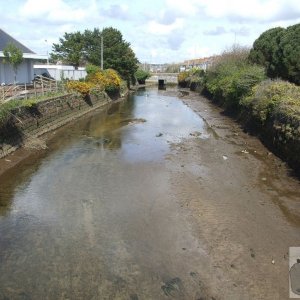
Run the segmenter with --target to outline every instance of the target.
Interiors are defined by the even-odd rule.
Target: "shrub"
[[[97,66],[92,64],[87,64],[85,68],[88,75],[89,74],[95,74],[95,73],[100,71],[100,67]]]
[[[293,120],[292,123],[297,123],[300,127],[300,87],[285,81],[278,80],[276,81],[267,80],[254,87],[249,95],[241,100],[241,104],[246,110],[251,111],[252,115],[263,125],[268,118],[274,118],[282,121]]]
[[[255,41],[251,50],[249,58],[252,62],[259,64],[265,67],[269,77],[274,78],[281,78],[295,83],[299,85],[300,83],[300,48],[299,44],[300,40],[300,24],[295,24],[297,25],[290,26],[285,29],[280,27],[270,29],[262,33]]]
[[[182,71],[184,72],[180,72],[178,75],[178,85],[182,87],[187,87],[187,82],[186,80],[189,76],[189,72],[187,71]]]
[[[256,65],[251,65],[247,59],[249,50],[241,48],[235,48],[228,52],[224,52],[207,72],[204,79],[204,84],[206,89],[213,98],[226,108],[238,108],[240,99],[244,96],[251,92],[251,88],[258,83],[265,79],[264,68]]]
[[[74,81],[69,81],[67,84],[67,89],[81,93],[82,95],[86,95],[90,94],[91,89],[97,89],[101,91],[105,91],[108,93],[114,93],[120,90],[121,83],[121,79],[117,72],[111,69],[103,70],[99,70],[95,72],[91,72],[86,76],[86,80],[84,82]]]
[[[138,69],[135,73],[135,76],[137,80],[139,83],[140,84],[144,84],[146,79],[147,79],[151,76],[149,72],[142,69]]]
[[[115,70],[111,69],[106,69],[108,70],[101,71],[95,72],[97,73],[88,74],[86,78],[86,81],[90,83],[94,86],[102,90],[104,90],[108,92],[116,91],[120,89],[121,79],[117,72]]]
[[[68,81],[66,85],[66,86],[68,90],[77,92],[83,95],[87,95],[89,94],[91,89],[93,86],[93,84],[89,82],[70,81],[69,81]]]
[[[119,91],[121,83],[121,79],[117,72],[114,70],[112,69],[108,69],[102,72],[104,72],[104,79],[105,77],[104,85],[105,91],[110,93],[113,92]]]

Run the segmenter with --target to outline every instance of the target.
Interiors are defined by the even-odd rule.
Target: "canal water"
[[[87,116],[52,133],[47,149],[35,153],[2,176],[0,184],[0,299],[183,299],[196,294],[200,284],[195,281],[195,267],[199,268],[203,262],[198,260],[199,254],[205,255],[198,240],[184,218],[179,215],[169,182],[169,175],[166,165],[166,156],[171,150],[171,145],[185,138],[192,138],[195,134],[205,139],[208,134],[204,121],[189,108],[180,101],[175,92],[171,93],[152,89],[137,92],[126,101],[112,104],[103,111]],[[188,245],[190,251],[188,256],[185,250]]]

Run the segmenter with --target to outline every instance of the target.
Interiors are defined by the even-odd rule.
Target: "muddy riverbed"
[[[138,92],[126,101],[113,104],[104,111],[91,114],[45,136],[48,149],[37,151],[21,149],[0,161],[0,169],[5,170],[0,177],[0,299],[273,299],[288,299],[288,251],[290,246],[300,246],[300,197],[299,180],[291,176],[284,163],[271,154],[257,139],[244,133],[237,124],[223,115],[205,99],[195,94],[183,95],[176,90],[159,91],[154,88]]]

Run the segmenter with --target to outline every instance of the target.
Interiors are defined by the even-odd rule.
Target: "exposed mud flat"
[[[300,190],[299,180],[291,176],[286,164],[269,152],[256,138],[244,133],[236,123],[221,114],[219,109],[214,107],[204,98],[192,94],[182,100],[203,118],[211,130],[210,138],[204,139],[197,138],[187,139],[183,143],[173,145],[174,152],[169,155],[171,169],[173,169],[172,182],[178,193],[182,195],[180,202],[183,209],[192,221],[208,254],[211,268],[208,272],[209,276],[208,284],[220,299],[288,299],[288,256],[289,246],[300,246]]]
[[[237,124],[225,117],[207,101],[195,94],[180,93],[176,90],[159,91],[150,89],[138,92],[127,101],[114,104],[105,111],[81,119],[43,137],[48,147],[40,151],[20,150],[2,160],[0,167],[19,162],[3,174],[0,179],[0,299],[197,299],[288,299],[288,246],[300,246],[300,196],[299,181],[289,175],[285,164],[268,152],[257,139],[244,134]]]

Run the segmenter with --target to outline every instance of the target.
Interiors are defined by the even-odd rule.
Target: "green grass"
[[[10,116],[12,111],[18,108],[25,107],[29,108],[34,106],[38,104],[38,103],[52,98],[57,97],[64,95],[65,95],[65,92],[50,92],[36,98],[20,99],[14,99],[1,104],[0,105],[0,126],[3,126],[8,120]]]

